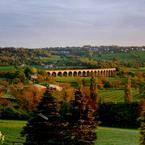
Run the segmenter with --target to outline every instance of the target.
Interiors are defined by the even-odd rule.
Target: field
[[[101,97],[101,101],[104,102],[124,102],[124,91],[123,89],[119,89],[111,88],[109,89],[103,89],[99,90],[99,96]],[[65,83],[69,83],[74,87],[76,88],[77,86],[77,82],[80,83],[83,79],[85,80],[87,85],[89,86],[90,84],[90,77],[56,77],[55,80],[56,78],[56,82],[60,83],[59,84],[63,83],[61,84]],[[132,91],[133,101],[135,102],[139,100],[140,99],[138,94],[138,90],[133,88],[132,87]],[[118,79],[116,80],[120,80],[122,79],[123,81],[123,78],[107,77],[107,80],[111,80],[110,81],[114,80]]]
[[[118,89],[102,89],[104,90],[100,90],[99,92],[100,98],[101,96],[101,101],[104,102],[124,102],[124,90]],[[136,89],[132,89],[133,102],[135,102],[139,100],[140,99],[138,95],[138,91]]]
[[[23,142],[24,138],[23,139],[20,135],[21,128],[27,123],[25,121],[21,121],[5,120],[0,120],[0,131],[5,134],[5,145],[11,145],[13,141],[14,142]]]
[[[96,145],[138,145],[139,143],[139,134],[138,130],[124,129],[112,128],[104,127],[100,127],[98,131],[98,139]]]
[[[96,145],[138,145],[139,135],[139,134],[138,130],[124,129],[113,128],[103,127],[99,127],[98,132],[98,140],[96,141]],[[4,120],[0,120],[0,131],[1,131],[6,134],[4,135],[6,136],[5,145],[12,145],[10,144],[14,141],[23,142],[24,138],[20,137],[20,135],[19,134],[22,128],[26,123],[25,121],[16,121],[10,120],[12,121]]]
[[[93,57],[95,60],[112,60],[114,58],[118,58],[116,59],[126,62],[124,61],[132,62],[136,60],[136,59],[142,61],[144,61],[145,59],[144,57],[145,53],[145,52],[140,52],[134,51],[136,52],[131,52],[127,53],[123,52],[113,53],[103,53],[105,54],[102,53],[101,55],[99,54],[96,55],[95,53]]]
[[[0,66],[0,71],[9,71],[15,68],[13,67],[15,66]]]

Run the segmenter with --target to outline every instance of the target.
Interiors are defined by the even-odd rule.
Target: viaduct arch
[[[88,76],[92,76],[90,75],[99,76],[103,76],[105,77],[110,76],[114,76],[116,72],[116,68],[105,68],[101,69],[80,69],[64,70],[49,70],[45,71],[47,72],[49,76],[55,76],[53,77],[60,76],[66,76],[64,77],[70,76],[74,76],[72,77],[79,76],[85,76],[83,77]]]

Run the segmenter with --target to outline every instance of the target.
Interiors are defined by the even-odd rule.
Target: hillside
[[[55,48],[41,48],[37,49],[17,48],[0,48],[0,66],[23,66],[25,65],[34,66],[38,68],[53,69],[82,68],[93,68],[114,67],[124,66],[131,67],[139,67],[144,66],[145,58],[145,48],[143,47],[116,47],[112,46],[96,47],[89,46],[87,47],[77,47]]]

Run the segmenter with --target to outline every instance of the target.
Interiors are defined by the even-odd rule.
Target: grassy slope
[[[21,121],[7,120],[0,120],[0,131],[5,134],[5,141],[6,145],[8,145],[12,142],[15,141],[22,142],[24,140],[20,135],[21,128],[25,125],[26,122],[25,121]]]
[[[124,90],[116,89],[103,89],[105,90],[101,90],[100,89],[99,94],[103,102],[124,102]],[[141,98],[138,98],[138,91],[136,89],[132,89],[132,94],[134,103],[135,102],[137,101]]]
[[[0,71],[9,71],[14,69],[14,66],[0,66]]]
[[[99,127],[98,135],[98,139],[96,145],[138,145],[139,143],[139,135],[138,130],[125,129],[111,128],[101,127],[100,129]]]
[[[145,59],[144,57],[145,53],[145,52],[131,52],[127,53],[123,52],[118,52],[120,53],[104,53],[100,55],[96,55],[95,53],[94,58],[94,59],[99,60],[112,60],[113,58],[117,58],[122,61],[127,61],[131,62],[137,59],[137,60],[144,61]]]
[[[139,135],[138,130],[124,129],[109,128],[105,127],[99,127],[98,132],[98,141],[97,139],[96,145],[138,145]],[[21,128],[27,123],[24,121],[16,121],[0,120],[0,131],[2,131],[6,136],[6,145],[8,145],[13,141],[23,141],[23,138],[20,138],[19,132],[20,134]]]

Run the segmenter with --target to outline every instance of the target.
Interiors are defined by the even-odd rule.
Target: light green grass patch
[[[12,144],[13,141],[19,142],[23,142],[24,140],[23,136],[22,138],[20,134],[22,128],[26,123],[26,121],[22,121],[8,120],[0,120],[0,130],[5,136],[5,145],[9,145]]]
[[[124,102],[124,90],[118,89],[102,89],[104,90],[100,90],[99,92],[100,98],[101,96],[101,101],[104,102]],[[136,96],[138,93],[139,92],[135,89],[132,89],[133,102],[134,101],[138,101],[139,98],[136,98]]]
[[[9,71],[14,69],[14,66],[0,66],[0,71]]]
[[[123,129],[113,128],[103,127],[99,127],[98,132],[98,140],[96,141],[96,145],[139,145],[139,132],[138,130],[130,129]]]

